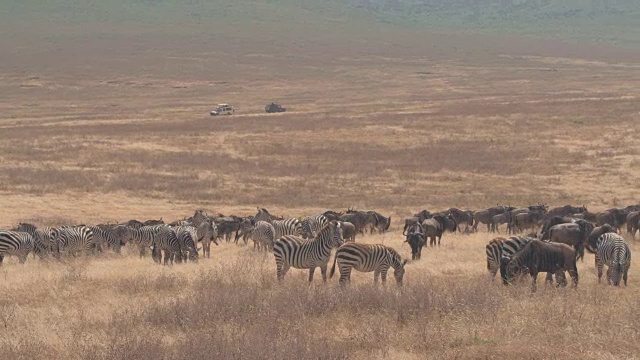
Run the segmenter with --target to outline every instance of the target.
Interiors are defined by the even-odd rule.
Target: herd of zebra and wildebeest
[[[401,286],[406,262],[394,248],[380,244],[365,244],[354,241],[359,234],[389,231],[392,219],[374,211],[360,211],[349,209],[345,212],[326,211],[320,214],[299,218],[285,218],[271,214],[265,208],[259,208],[255,215],[241,217],[209,214],[202,210],[196,210],[193,216],[167,224],[162,219],[144,221],[132,220],[122,223],[90,225],[65,225],[58,227],[39,227],[23,222],[11,230],[0,232],[0,266],[6,255],[16,255],[23,264],[30,252],[42,258],[95,254],[107,251],[120,252],[123,245],[135,246],[141,258],[149,252],[154,262],[166,264],[198,261],[199,255],[210,258],[211,243],[218,245],[222,241],[247,244],[252,239],[254,250],[274,253],[278,277],[281,281],[290,267],[309,270],[309,281],[313,280],[315,268],[320,267],[324,282],[332,250],[336,249],[330,276],[334,274],[337,264],[340,274],[340,284],[349,283],[351,271],[374,272],[375,283],[380,276],[385,283],[388,269],[393,268],[396,281]],[[499,233],[501,229],[510,237],[496,237],[486,245],[487,267],[492,280],[499,271],[504,284],[509,284],[519,275],[530,273],[535,291],[537,273],[547,272],[547,281],[552,282],[555,274],[558,286],[567,285],[565,271],[569,272],[574,284],[578,283],[576,261],[584,258],[584,250],[594,253],[599,282],[602,276],[603,266],[607,265],[607,281],[617,287],[622,278],[626,286],[631,254],[626,240],[619,234],[626,223],[626,232],[633,238],[640,227],[640,205],[609,209],[598,213],[591,213],[584,207],[566,206],[549,209],[547,205],[539,204],[526,207],[499,206],[477,211],[462,210],[454,208],[439,212],[422,211],[404,220],[403,235],[411,250],[413,261],[419,261],[424,245],[439,246],[444,232],[476,233],[480,224],[486,225],[487,231]]]

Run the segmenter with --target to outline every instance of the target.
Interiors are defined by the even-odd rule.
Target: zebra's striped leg
[[[374,270],[374,284],[376,284],[377,285],[379,281],[379,277],[380,273],[378,269]]]
[[[309,282],[311,283],[313,280],[315,269],[315,267],[311,267],[309,270]]]
[[[610,266],[607,267],[607,272],[606,274],[608,285],[611,285],[612,283],[612,267]]]
[[[289,267],[288,265],[281,264],[279,261],[277,264],[277,278],[279,281],[283,281],[284,277],[288,271]]]
[[[624,268],[623,279],[625,287],[627,286],[627,282],[628,274],[629,267],[626,267]]]
[[[323,281],[323,283],[326,283],[327,279],[327,266],[325,263],[325,265],[320,267],[322,277]]]
[[[4,266],[3,265],[3,263],[4,255],[0,254],[0,267]]]
[[[382,269],[380,273],[381,273],[381,278],[383,286],[386,286],[386,282],[387,274],[388,269]]]
[[[340,275],[339,284],[344,287],[345,286],[350,283],[350,281],[351,267],[344,267],[346,268],[339,267]]]
[[[597,269],[598,277],[598,283],[601,283],[601,278],[603,274],[603,264],[599,258],[599,257],[596,253],[595,258],[595,264]]]

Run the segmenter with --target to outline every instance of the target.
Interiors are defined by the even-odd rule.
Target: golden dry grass
[[[0,71],[0,228],[8,228],[23,219],[40,223],[92,223],[153,218],[178,219],[198,208],[237,214],[251,214],[261,205],[281,215],[300,216],[331,208],[375,209],[392,216],[394,224],[388,236],[368,236],[362,241],[387,243],[409,257],[400,235],[399,219],[420,209],[480,208],[502,203],[516,205],[545,202],[551,205],[585,204],[592,210],[638,202],[640,65],[636,57],[592,47],[519,39],[483,39],[396,31],[368,36],[376,42],[320,39],[295,47],[248,40],[242,44],[215,40],[210,52],[196,39],[181,41],[144,35],[155,50],[140,53],[132,39],[52,39],[61,51],[49,50],[46,60],[33,55],[47,40],[24,42],[18,37],[1,38],[0,47],[26,50],[0,54]],[[403,292],[371,286],[372,275],[355,274],[353,287],[341,292],[335,278],[325,287],[318,280],[308,289],[305,272],[292,270],[283,286],[276,285],[274,261],[243,246],[223,244],[197,265],[161,267],[131,254],[46,263],[30,259],[24,267],[9,259],[0,271],[0,347],[4,359],[286,358],[564,358],[605,359],[638,357],[638,263],[632,265],[628,289],[596,285],[592,255],[579,265],[581,280],[578,290],[543,288],[533,296],[526,285],[507,288],[486,279],[484,246],[492,236],[482,233],[469,236],[447,234],[440,249],[426,250],[422,260],[408,266]],[[233,117],[212,118],[207,115],[211,104],[229,101],[239,109]],[[262,105],[276,99],[291,111],[274,115],[263,114]]]
[[[637,279],[638,263],[632,265],[629,287],[618,289],[596,283],[592,255],[579,265],[580,281],[578,290],[542,287],[543,275],[538,293],[530,294],[529,282],[506,289],[499,281],[489,282],[484,268],[487,234],[466,236],[447,234],[440,249],[425,249],[422,260],[408,265],[403,289],[399,291],[391,281],[386,288],[373,286],[372,274],[354,273],[352,287],[341,291],[336,278],[322,286],[318,273],[312,287],[307,286],[307,271],[291,270],[282,286],[275,279],[275,264],[271,255],[264,256],[246,247],[224,244],[214,249],[213,259],[203,259],[197,264],[163,267],[131,254],[93,259],[70,260],[65,263],[30,261],[22,267],[12,260],[2,268],[1,344],[5,358],[97,358],[101,359],[202,358],[386,358],[390,359],[423,358],[579,358],[593,359],[634,357],[638,351],[640,313],[635,305],[640,292]],[[367,236],[363,241],[390,245],[400,250],[403,256],[410,256],[395,228],[392,235]]]

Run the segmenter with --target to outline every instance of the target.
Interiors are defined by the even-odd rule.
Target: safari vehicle
[[[266,105],[265,107],[265,111],[268,113],[272,113],[285,112],[286,110],[287,109],[278,104],[273,102],[271,103]]]
[[[235,112],[234,111],[233,107],[231,105],[224,103],[226,104],[218,104],[216,108],[211,111],[210,114],[211,116],[224,115],[231,115]]]

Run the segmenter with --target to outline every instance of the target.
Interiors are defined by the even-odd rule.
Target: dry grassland
[[[376,209],[393,217],[391,233],[362,239],[367,242],[385,242],[410,257],[409,247],[402,244],[400,218],[423,208],[438,210],[454,206],[473,209],[502,204],[585,204],[592,210],[639,202],[640,63],[634,58],[611,53],[589,56],[596,49],[527,40],[482,44],[454,37],[457,47],[445,36],[420,40],[407,33],[396,41],[327,43],[276,48],[258,41],[203,47],[206,42],[151,39],[143,47],[134,40],[53,40],[46,45],[31,41],[24,52],[3,53],[0,81],[0,224],[4,229],[23,219],[40,223],[92,223],[153,218],[178,219],[200,208],[236,214],[254,214],[256,205],[294,217],[329,208]],[[54,262],[29,261],[22,267],[11,258],[0,271],[0,347],[4,359],[148,359],[455,358],[608,359],[637,357],[640,352],[639,264],[634,261],[626,290],[596,284],[592,255],[579,266],[581,280],[577,290],[544,288],[532,295],[526,285],[509,288],[487,281],[484,247],[491,235],[483,233],[467,236],[446,234],[441,248],[426,251],[422,260],[408,266],[403,291],[372,287],[372,275],[356,274],[353,287],[341,292],[335,278],[327,285],[307,286],[305,272],[292,270],[283,286],[276,284],[274,260],[243,246],[223,244],[197,265],[161,267],[131,254]],[[207,116],[210,105],[225,101],[237,106],[237,116],[217,118]],[[291,110],[285,114],[263,115],[264,103],[276,100]],[[18,49],[19,38],[3,39],[3,45]],[[39,45],[47,49],[47,61],[36,55]]]

